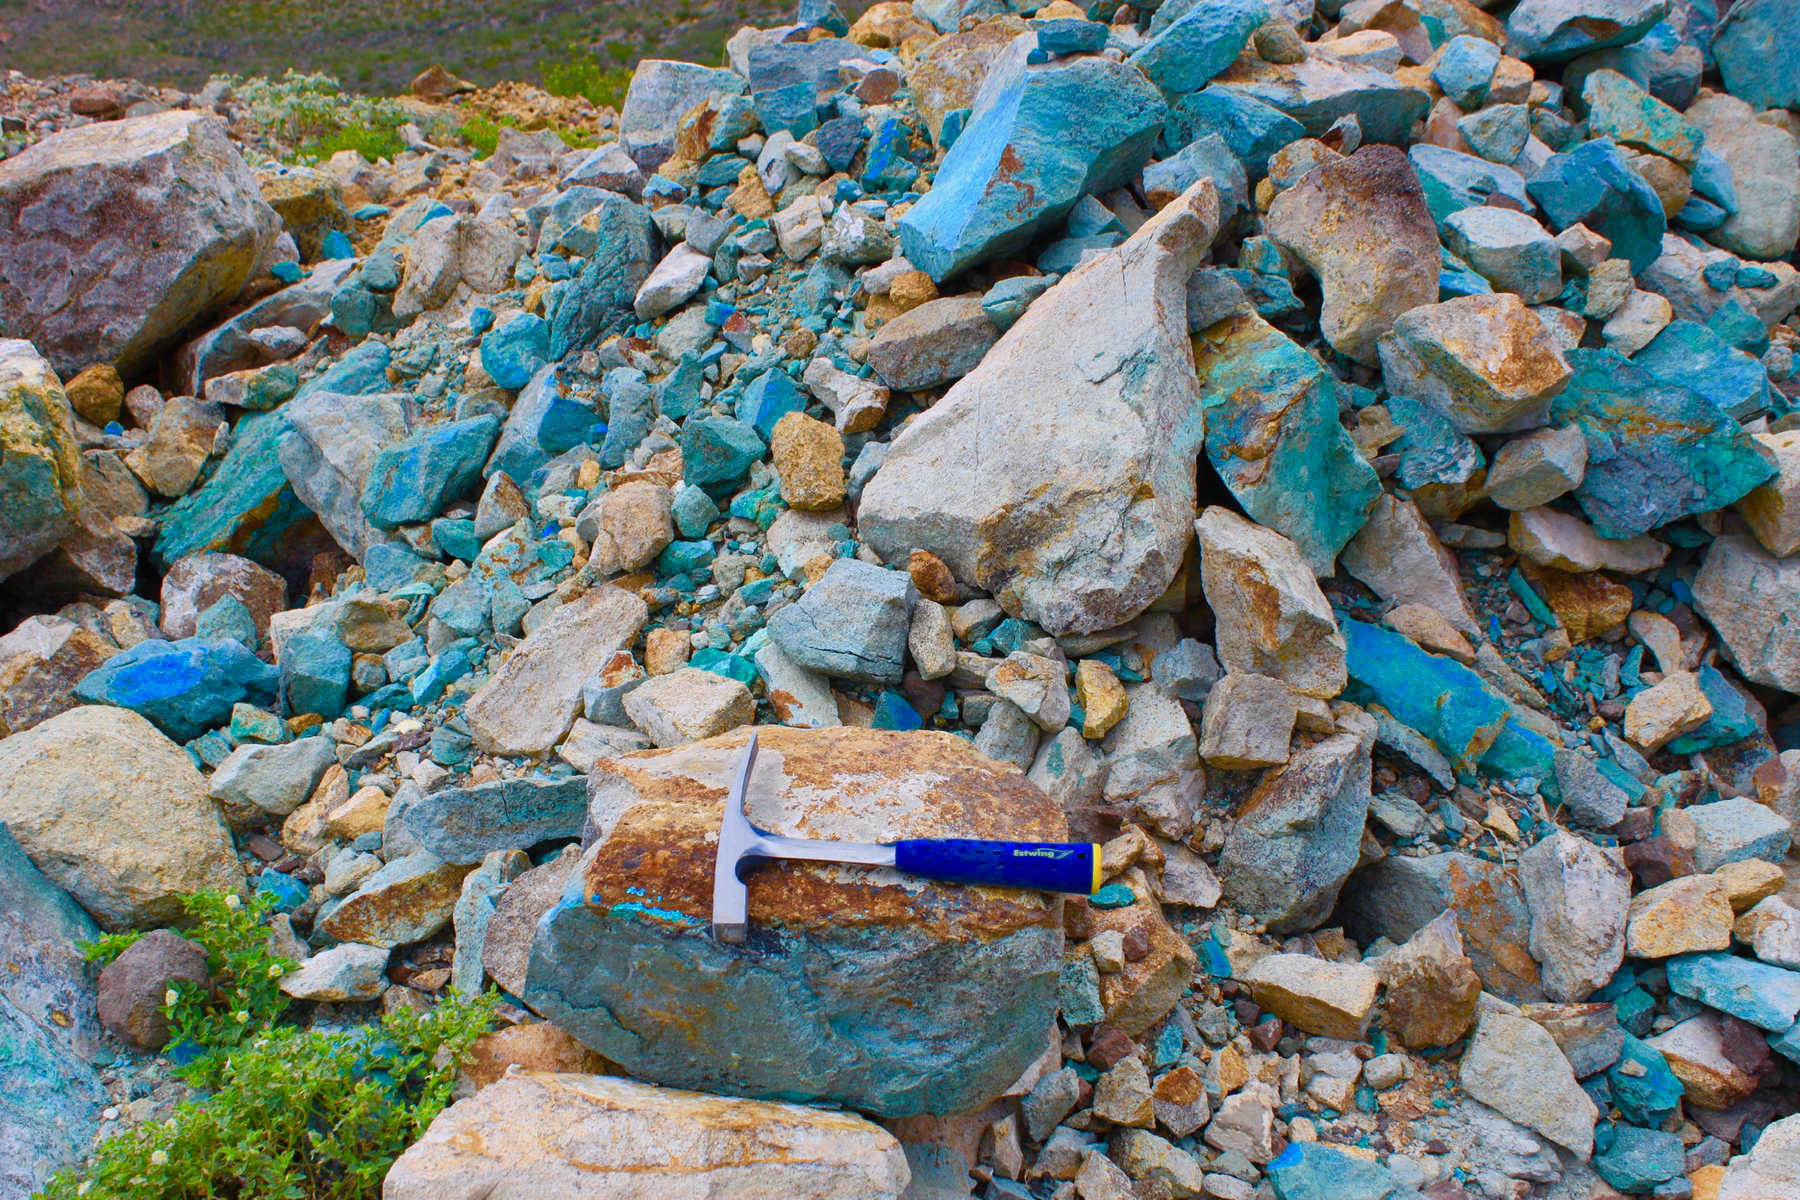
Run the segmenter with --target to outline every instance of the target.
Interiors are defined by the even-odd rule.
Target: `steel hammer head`
[[[747,935],[747,886],[740,874],[747,858],[753,856],[764,834],[751,824],[745,812],[747,786],[753,769],[757,751],[757,736],[751,731],[725,804],[719,832],[713,894],[712,927],[714,937],[721,942],[742,943]]]

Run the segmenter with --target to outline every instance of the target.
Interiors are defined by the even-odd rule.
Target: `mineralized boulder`
[[[95,361],[108,361],[130,374],[198,317],[234,298],[250,280],[280,231],[280,220],[262,197],[256,179],[219,120],[192,110],[174,110],[55,133],[0,164],[0,335],[31,339],[61,373],[70,374]]]
[[[940,884],[873,868],[771,863],[748,876],[749,940],[734,946],[713,939],[710,924],[716,841],[724,799],[748,734],[737,730],[705,741],[600,761],[591,772],[586,849],[559,902],[538,922],[523,994],[525,1002],[640,1079],[741,1095],[829,1101],[888,1117],[977,1109],[996,1096],[1040,1054],[1054,1015],[1063,944],[1060,899],[1043,893]],[[883,842],[918,836],[1062,840],[1065,820],[1053,802],[1025,779],[943,733],[765,727],[746,805],[752,823],[777,835]]]
[[[1195,497],[1194,462],[1205,430],[1186,326],[1186,282],[1218,230],[1218,203],[1210,180],[1201,182],[1144,224],[1121,248],[1078,267],[1035,302],[971,373],[897,435],[885,463],[863,489],[858,531],[886,562],[905,560],[913,549],[930,549],[962,580],[973,581],[993,594],[1007,611],[1034,621],[1055,634],[1117,626],[1145,610],[1173,582],[1191,537]]]
[[[71,407],[56,374],[30,342],[0,338],[0,501],[0,578],[11,575],[52,551],[74,528],[83,497],[80,449],[75,437]],[[5,313],[4,291],[0,289],[0,313]],[[7,317],[0,314],[0,332],[5,332]],[[0,270],[8,250],[0,246]]]

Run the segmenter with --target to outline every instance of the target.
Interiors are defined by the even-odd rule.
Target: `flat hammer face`
[[[747,887],[739,872],[756,841],[758,832],[750,823],[744,811],[745,795],[757,754],[757,737],[751,732],[725,804],[719,833],[713,893],[712,928],[715,939],[727,943],[743,943],[747,933]]]

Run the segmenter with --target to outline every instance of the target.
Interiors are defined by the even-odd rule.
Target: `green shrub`
[[[458,137],[482,159],[492,155],[496,149],[501,129],[507,127],[518,127],[517,119],[505,114],[493,115],[478,113],[464,121],[457,131]],[[598,145],[598,136],[589,131],[563,127],[551,127],[552,131],[569,147],[578,149],[591,148]]]
[[[304,74],[289,70],[281,79],[225,77],[250,108],[253,119],[272,134],[292,158],[321,160],[342,149],[356,150],[371,161],[399,153],[403,147],[397,129],[409,119],[408,111],[395,100],[343,93],[336,78],[323,74]]]
[[[632,70],[629,66],[609,65],[598,57],[572,44],[561,60],[544,60],[538,64],[543,86],[552,95],[584,98],[597,107],[620,108],[632,77]]]
[[[454,1080],[472,1042],[490,1026],[497,993],[468,998],[453,993],[424,1014],[401,1008],[372,1025],[336,1031],[275,1025],[290,1002],[279,990],[279,979],[295,964],[268,951],[266,922],[273,898],[261,895],[247,905],[228,893],[204,892],[183,899],[190,925],[182,933],[206,949],[216,985],[209,989],[177,982],[163,1005],[173,1034],[168,1051],[182,1077],[206,1093],[181,1104],[167,1121],[138,1126],[101,1142],[87,1164],[58,1174],[40,1195],[46,1200],[377,1200],[386,1169],[448,1103]],[[104,935],[86,948],[89,959],[109,963],[140,935]]]

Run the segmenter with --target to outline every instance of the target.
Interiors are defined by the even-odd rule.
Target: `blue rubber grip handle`
[[[941,881],[1007,886],[1088,895],[1099,886],[1099,847],[1090,843],[1034,843],[965,839],[908,839],[895,843],[897,869]]]

